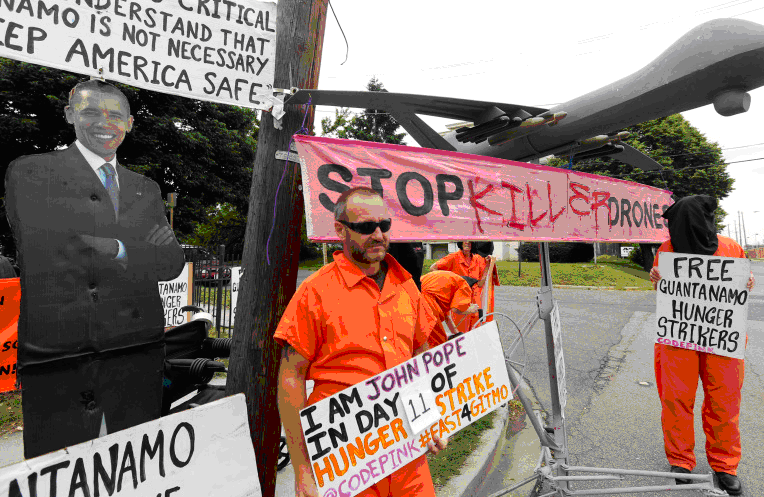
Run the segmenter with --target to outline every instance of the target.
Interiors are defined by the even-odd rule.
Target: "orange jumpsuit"
[[[444,257],[437,261],[437,266],[439,270],[444,270],[451,271],[459,275],[471,277],[480,280],[487,267],[486,259],[473,253],[470,264],[468,264],[461,249]],[[461,316],[456,317],[454,322],[459,323],[457,327],[459,331],[463,333],[468,331],[480,319],[476,313],[465,317]],[[473,294],[473,298],[472,302],[477,304],[482,307],[482,288],[477,287]],[[493,312],[494,302],[494,293],[492,289],[489,298],[489,312]],[[494,268],[493,281],[494,285],[499,285],[498,274],[496,268]]]
[[[744,378],[744,360],[732,358],[655,343],[654,352],[656,383],[662,406],[662,423],[666,456],[670,464],[692,470],[696,464],[694,449],[695,444],[693,412],[699,376],[702,381],[705,396],[702,408],[703,427],[706,437],[706,451],[708,462],[713,471],[735,475],[741,456],[741,444],[739,426],[739,417],[742,387]],[[714,256],[745,258],[744,250],[732,239],[718,235],[718,248]],[[654,267],[658,266],[660,252],[674,252],[671,241],[666,241],[659,248],[654,261]]]
[[[472,290],[466,280],[453,272],[437,270],[429,273],[421,278],[422,287],[421,292],[422,296],[429,306],[437,321],[428,341],[432,348],[447,341],[448,335],[442,324],[447,317],[450,310],[454,308],[464,312],[472,302]]]
[[[302,283],[289,303],[273,337],[282,343],[287,343],[311,363],[306,378],[314,380],[314,388],[308,400],[309,405],[406,361],[414,355],[414,351],[426,343],[435,322],[429,307],[422,298],[412,278],[391,255],[385,257],[388,269],[382,290],[354,264],[346,259],[340,250],[333,254],[334,262],[325,266]],[[435,496],[434,489],[426,458],[424,455],[357,495],[365,497],[412,496]]]

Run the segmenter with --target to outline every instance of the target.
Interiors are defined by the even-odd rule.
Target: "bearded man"
[[[344,250],[333,253],[334,262],[325,266],[302,283],[288,305],[276,330],[275,339],[284,345],[279,374],[278,405],[295,471],[295,493],[297,497],[318,496],[301,427],[299,410],[406,361],[426,349],[435,320],[411,277],[387,251],[392,220],[382,197],[371,188],[354,188],[341,194],[334,208],[335,228]],[[414,496],[434,497],[435,493],[425,454],[358,494],[363,497]],[[428,449],[435,453],[447,446],[444,440],[435,436]],[[308,399],[304,383],[308,378],[314,381],[314,389]]]

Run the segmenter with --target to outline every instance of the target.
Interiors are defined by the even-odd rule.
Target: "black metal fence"
[[[192,302],[211,314],[214,319],[215,329],[218,337],[224,336],[230,337],[233,330],[234,318],[234,310],[233,301],[235,297],[232,282],[236,280],[234,268],[241,266],[241,253],[226,253],[225,245],[220,245],[216,252],[211,251],[201,248],[187,252],[187,262],[193,263],[193,279]]]

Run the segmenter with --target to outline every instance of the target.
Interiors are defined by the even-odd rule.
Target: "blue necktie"
[[[104,186],[108,192],[114,206],[115,215],[118,215],[119,201],[119,190],[116,179],[116,172],[113,166],[109,163],[105,163],[99,168],[99,172],[101,172],[101,179]]]

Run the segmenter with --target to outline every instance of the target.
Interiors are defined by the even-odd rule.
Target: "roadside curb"
[[[524,427],[517,431],[510,431],[509,421],[510,417],[507,409],[500,438],[493,449],[491,458],[480,477],[473,480],[460,497],[476,497],[486,495],[482,484],[494,476],[495,472],[503,467],[506,472],[502,476],[503,481],[519,481],[529,476],[535,467],[536,457],[531,457],[532,461],[524,460],[522,450],[519,446],[524,438],[530,437],[535,445],[538,439],[532,424],[527,419],[528,414],[525,412]],[[515,374],[519,378],[521,387],[533,407],[534,413],[543,410],[534,393],[529,387],[524,378],[520,377],[515,369]],[[507,472],[506,462],[499,464],[508,451],[511,456],[512,463]],[[515,395],[515,400],[519,399]]]
[[[509,410],[505,407],[495,410],[500,417],[494,420],[494,426],[482,435],[479,447],[471,454],[460,469],[460,473],[451,477],[446,485],[436,490],[437,497],[469,497],[478,496],[477,492],[485,480],[495,467],[502,450],[509,418]]]

